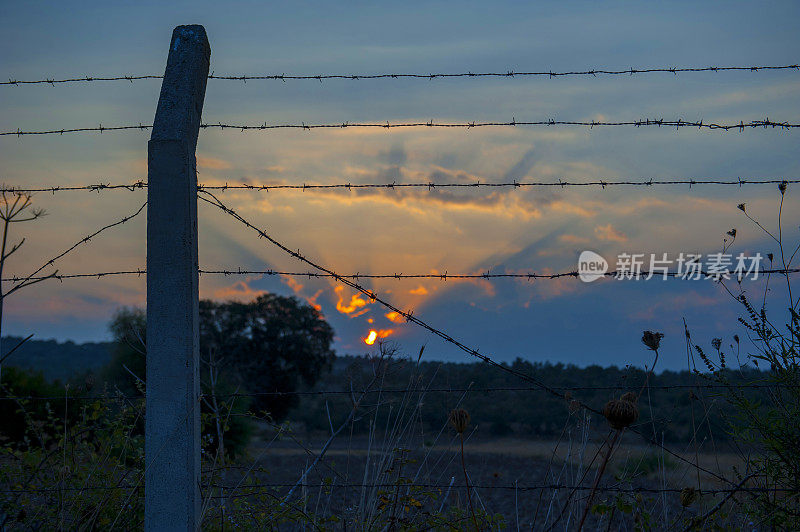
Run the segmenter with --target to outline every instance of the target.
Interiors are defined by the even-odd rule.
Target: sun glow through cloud
[[[386,338],[394,333],[394,329],[382,329],[376,330],[372,329],[369,333],[367,337],[363,339],[366,345],[373,345],[376,340],[380,340]]]
[[[374,343],[377,338],[377,333],[375,330],[371,330],[368,335],[364,340],[364,342],[368,345],[373,345]]]

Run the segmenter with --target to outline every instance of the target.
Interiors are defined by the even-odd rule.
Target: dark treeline
[[[334,424],[345,418],[355,397],[372,382],[372,390],[389,390],[364,396],[363,404],[378,405],[376,428],[391,426],[399,409],[418,410],[416,424],[427,434],[435,434],[447,420],[448,412],[457,406],[467,410],[477,431],[475,436],[542,438],[558,438],[570,416],[584,415],[575,400],[600,410],[607,401],[628,391],[639,392],[646,379],[643,369],[593,366],[583,368],[559,363],[533,363],[519,359],[506,366],[556,388],[607,387],[612,389],[567,390],[567,400],[541,390],[517,377],[482,363],[420,362],[401,359],[381,364],[367,358],[339,357],[332,372],[325,375],[313,390],[354,390],[353,396],[333,394],[303,396],[299,406],[290,415],[290,420],[302,422],[309,431],[330,431],[329,410]],[[671,442],[689,442],[696,432],[697,441],[730,442],[723,389],[706,387],[713,382],[690,371],[665,371],[652,376],[639,401],[640,417],[635,426],[650,437]],[[758,382],[760,373],[729,371],[730,384]],[[588,415],[590,427],[604,431],[609,428],[601,416]],[[369,417],[354,423],[354,434],[369,431]],[[763,391],[750,389],[746,393],[756,399]],[[467,388],[475,391],[431,391],[441,389],[458,390]],[[501,390],[504,388],[533,388],[522,390]],[[393,390],[409,390],[397,394]]]
[[[330,370],[323,373],[313,388],[301,387],[301,391],[325,391],[354,390],[351,394],[300,395],[287,415],[277,416],[311,432],[329,432],[331,422],[336,425],[344,420],[352,409],[353,399],[366,389],[372,390],[361,402],[375,413],[377,431],[390,426],[401,407],[406,415],[415,415],[418,429],[425,434],[436,433],[446,421],[448,412],[457,406],[468,409],[478,437],[558,438],[570,416],[582,415],[582,410],[568,400],[556,397],[515,376],[478,362],[464,363],[413,360],[396,355],[382,360],[348,356],[337,357]],[[697,439],[722,443],[730,440],[722,389],[708,389],[709,379],[688,371],[664,371],[652,376],[639,402],[640,415],[637,425],[642,432],[669,442],[689,442],[696,433]],[[63,393],[63,383],[71,382],[71,395],[85,393],[87,376],[101,388],[113,362],[114,343],[85,343],[30,340],[11,356],[4,365],[6,389],[14,379],[26,379],[25,392],[52,395]],[[507,366],[558,389],[576,388],[566,392],[569,397],[599,410],[609,400],[631,390],[638,393],[646,379],[643,369],[593,366],[583,368],[559,363],[533,363],[519,359]],[[758,372],[728,371],[730,384],[758,382],[760,376]],[[354,434],[367,434],[372,416],[357,417],[352,427]],[[590,428],[607,430],[605,419],[590,415]],[[2,346],[4,352],[18,343],[19,338],[5,337]],[[746,394],[757,400],[764,393],[759,390],[748,390]],[[10,366],[35,372],[25,377]],[[252,400],[240,399],[243,408],[253,408]],[[508,391],[503,388],[532,388]],[[243,392],[273,391],[249,389]],[[443,389],[468,391],[434,391]]]
[[[5,364],[25,369],[41,371],[45,379],[65,381],[78,374],[99,368],[107,364],[111,359],[114,342],[99,342],[77,343],[71,341],[59,342],[55,340],[38,340],[34,338],[26,342],[10,355]],[[2,340],[0,352],[0,358],[22,341],[23,337],[5,336]]]

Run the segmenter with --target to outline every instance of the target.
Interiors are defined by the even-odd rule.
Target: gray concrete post
[[[148,149],[147,273],[145,500],[145,530],[198,530],[200,516],[200,390],[198,344],[198,272],[196,147],[209,68],[210,48],[203,25],[177,26],[173,33],[164,77]]]

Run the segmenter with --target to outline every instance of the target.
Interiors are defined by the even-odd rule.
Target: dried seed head
[[[695,502],[698,497],[698,491],[691,487],[686,487],[681,490],[680,495],[680,502],[683,507],[689,507]]]
[[[638,402],[638,396],[636,393],[632,392],[627,392],[620,397],[620,400],[625,401],[632,402],[630,403],[637,404]]]
[[[747,212],[745,210],[746,204],[744,203],[742,203],[738,205],[737,208],[743,212]]]
[[[786,181],[784,181],[780,183],[778,187],[781,194],[783,195],[785,192],[787,188],[787,184]]]
[[[639,410],[636,404],[628,400],[618,399],[612,399],[604,406],[603,414],[613,429],[620,430],[629,426],[637,420],[639,415]]]
[[[715,350],[719,351],[721,347],[722,343],[722,339],[720,338],[714,338],[711,343]]]
[[[643,334],[642,341],[650,350],[657,351],[659,347],[661,339],[664,337],[664,333],[649,331],[644,331]]]
[[[448,420],[451,426],[455,429],[458,434],[462,434],[468,426],[470,421],[470,416],[466,410],[462,409],[455,409],[450,412]]]

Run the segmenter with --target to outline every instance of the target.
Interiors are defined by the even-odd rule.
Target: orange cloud
[[[550,203],[549,207],[554,211],[560,213],[574,215],[582,217],[591,217],[595,216],[596,212],[580,206],[576,204],[561,200],[557,200]]]
[[[297,281],[294,277],[288,276],[282,276],[282,281],[298,296],[304,299],[311,307],[316,309],[319,313],[323,309],[319,303],[318,305],[317,298],[325,291],[322,289],[318,290],[313,296],[309,297],[303,296],[302,291],[304,285]]]
[[[613,228],[610,223],[604,226],[599,226],[595,227],[594,231],[596,236],[601,240],[609,241],[624,242],[628,240],[627,235]]]
[[[283,280],[286,285],[290,287],[295,294],[299,294],[303,289],[303,285],[297,281],[296,281],[294,277],[288,276],[283,276]]]
[[[413,295],[427,295],[428,293],[427,289],[423,286],[421,284],[418,288],[410,290],[409,293]]]
[[[365,307],[358,311],[351,314],[350,316],[351,318],[355,318],[363,315],[369,312],[371,310],[367,307]]]
[[[197,158],[197,167],[202,169],[219,170],[229,169],[233,166],[226,161],[217,158],[198,155]]]
[[[316,303],[318,298],[324,291],[323,289],[319,289],[313,296],[306,298],[306,301],[314,308],[319,312],[321,312],[322,308],[320,304]]]
[[[405,322],[405,318],[404,318],[397,312],[392,311],[384,315],[390,321],[394,323],[400,324]]]
[[[364,343],[368,345],[373,345],[376,340],[384,339],[394,333],[394,329],[381,329],[376,331],[374,329],[369,331],[367,337],[363,338]]]
[[[232,285],[220,288],[214,291],[214,297],[218,299],[232,300],[251,300],[268,292],[264,290],[254,290],[244,281],[238,281]]]
[[[408,213],[425,216],[429,215],[432,208],[456,212],[499,216],[504,218],[529,220],[541,218],[542,213],[537,204],[526,200],[518,191],[496,191],[478,196],[451,192],[440,189],[427,190],[395,189],[390,191],[378,189],[355,189],[349,190],[309,189],[305,191],[287,191],[286,194],[301,194],[321,198],[347,206],[356,206],[363,203],[373,207],[378,203],[402,209]],[[555,210],[573,212],[587,216],[594,215],[577,206],[569,206],[563,202],[555,202]]]
[[[367,306],[368,302],[361,297],[360,294],[356,294],[352,295],[348,304],[345,304],[345,300],[343,295],[344,289],[342,286],[337,286],[334,290],[337,295],[338,299],[336,306],[337,311],[347,315],[352,314],[358,309]]]

